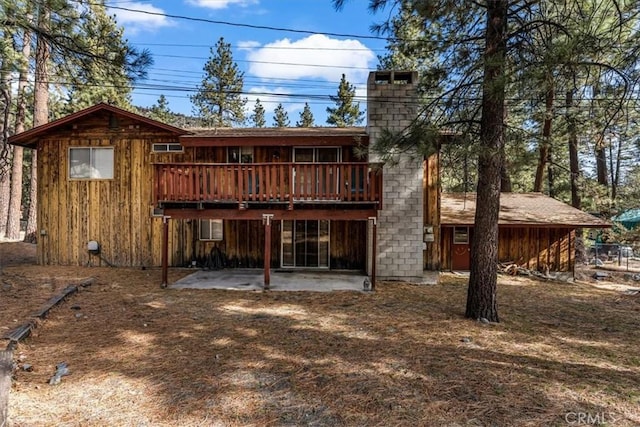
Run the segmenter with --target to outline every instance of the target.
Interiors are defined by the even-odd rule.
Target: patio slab
[[[319,272],[297,271],[292,272],[272,271],[270,289],[274,291],[315,291],[319,292],[342,291],[363,291],[363,284],[366,277],[364,274],[349,274],[329,272]],[[263,291],[263,269],[232,269],[216,271],[199,270],[169,285],[170,289],[210,289]]]

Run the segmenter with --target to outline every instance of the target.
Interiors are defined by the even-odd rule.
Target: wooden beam
[[[286,205],[280,210],[277,209],[269,210],[269,214],[273,214],[273,220],[320,220],[324,219],[331,220],[366,220],[376,215],[376,209],[301,209],[287,210]],[[186,209],[172,208],[164,208],[165,214],[175,219],[208,219],[247,220],[261,220],[265,211],[254,209],[250,207],[246,209],[202,209],[190,208]]]
[[[162,246],[162,280],[161,287],[165,289],[168,285],[168,245],[169,223],[170,216],[163,216],[163,223]]]
[[[272,214],[263,214],[263,220],[265,236],[264,261],[264,290],[268,290],[270,286],[270,271],[271,249],[271,225],[274,215]]]

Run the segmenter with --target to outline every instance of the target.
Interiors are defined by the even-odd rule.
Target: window
[[[183,152],[183,148],[180,143],[156,143],[152,144],[152,152],[156,153],[167,152]]]
[[[242,146],[244,147],[228,147],[227,158],[227,163],[253,163],[253,147],[248,147]]]
[[[204,219],[200,221],[200,233],[199,240],[218,241],[223,240],[223,220],[217,219]]]
[[[113,179],[114,171],[114,151],[113,147],[104,148],[85,147],[81,148],[69,148],[69,179]]]
[[[456,227],[454,228],[454,232],[453,243],[456,244],[468,244],[469,242],[469,228],[467,227]]]

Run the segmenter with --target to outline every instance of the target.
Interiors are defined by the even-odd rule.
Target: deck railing
[[[382,203],[382,169],[378,164],[358,163],[263,163],[229,164],[193,163],[155,164],[154,199],[155,204],[170,202],[205,202],[209,203],[222,202],[289,202],[291,206],[295,202],[359,202]]]

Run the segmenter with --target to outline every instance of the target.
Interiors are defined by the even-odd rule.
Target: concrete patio
[[[271,271],[270,291],[312,291],[319,292],[342,291],[364,291],[363,284],[367,276],[361,273],[341,273],[329,271]],[[198,270],[168,286],[172,289],[210,289],[262,291],[263,287],[264,275],[262,269],[226,269],[214,271]],[[438,276],[437,272],[425,272],[423,284],[437,284]]]

